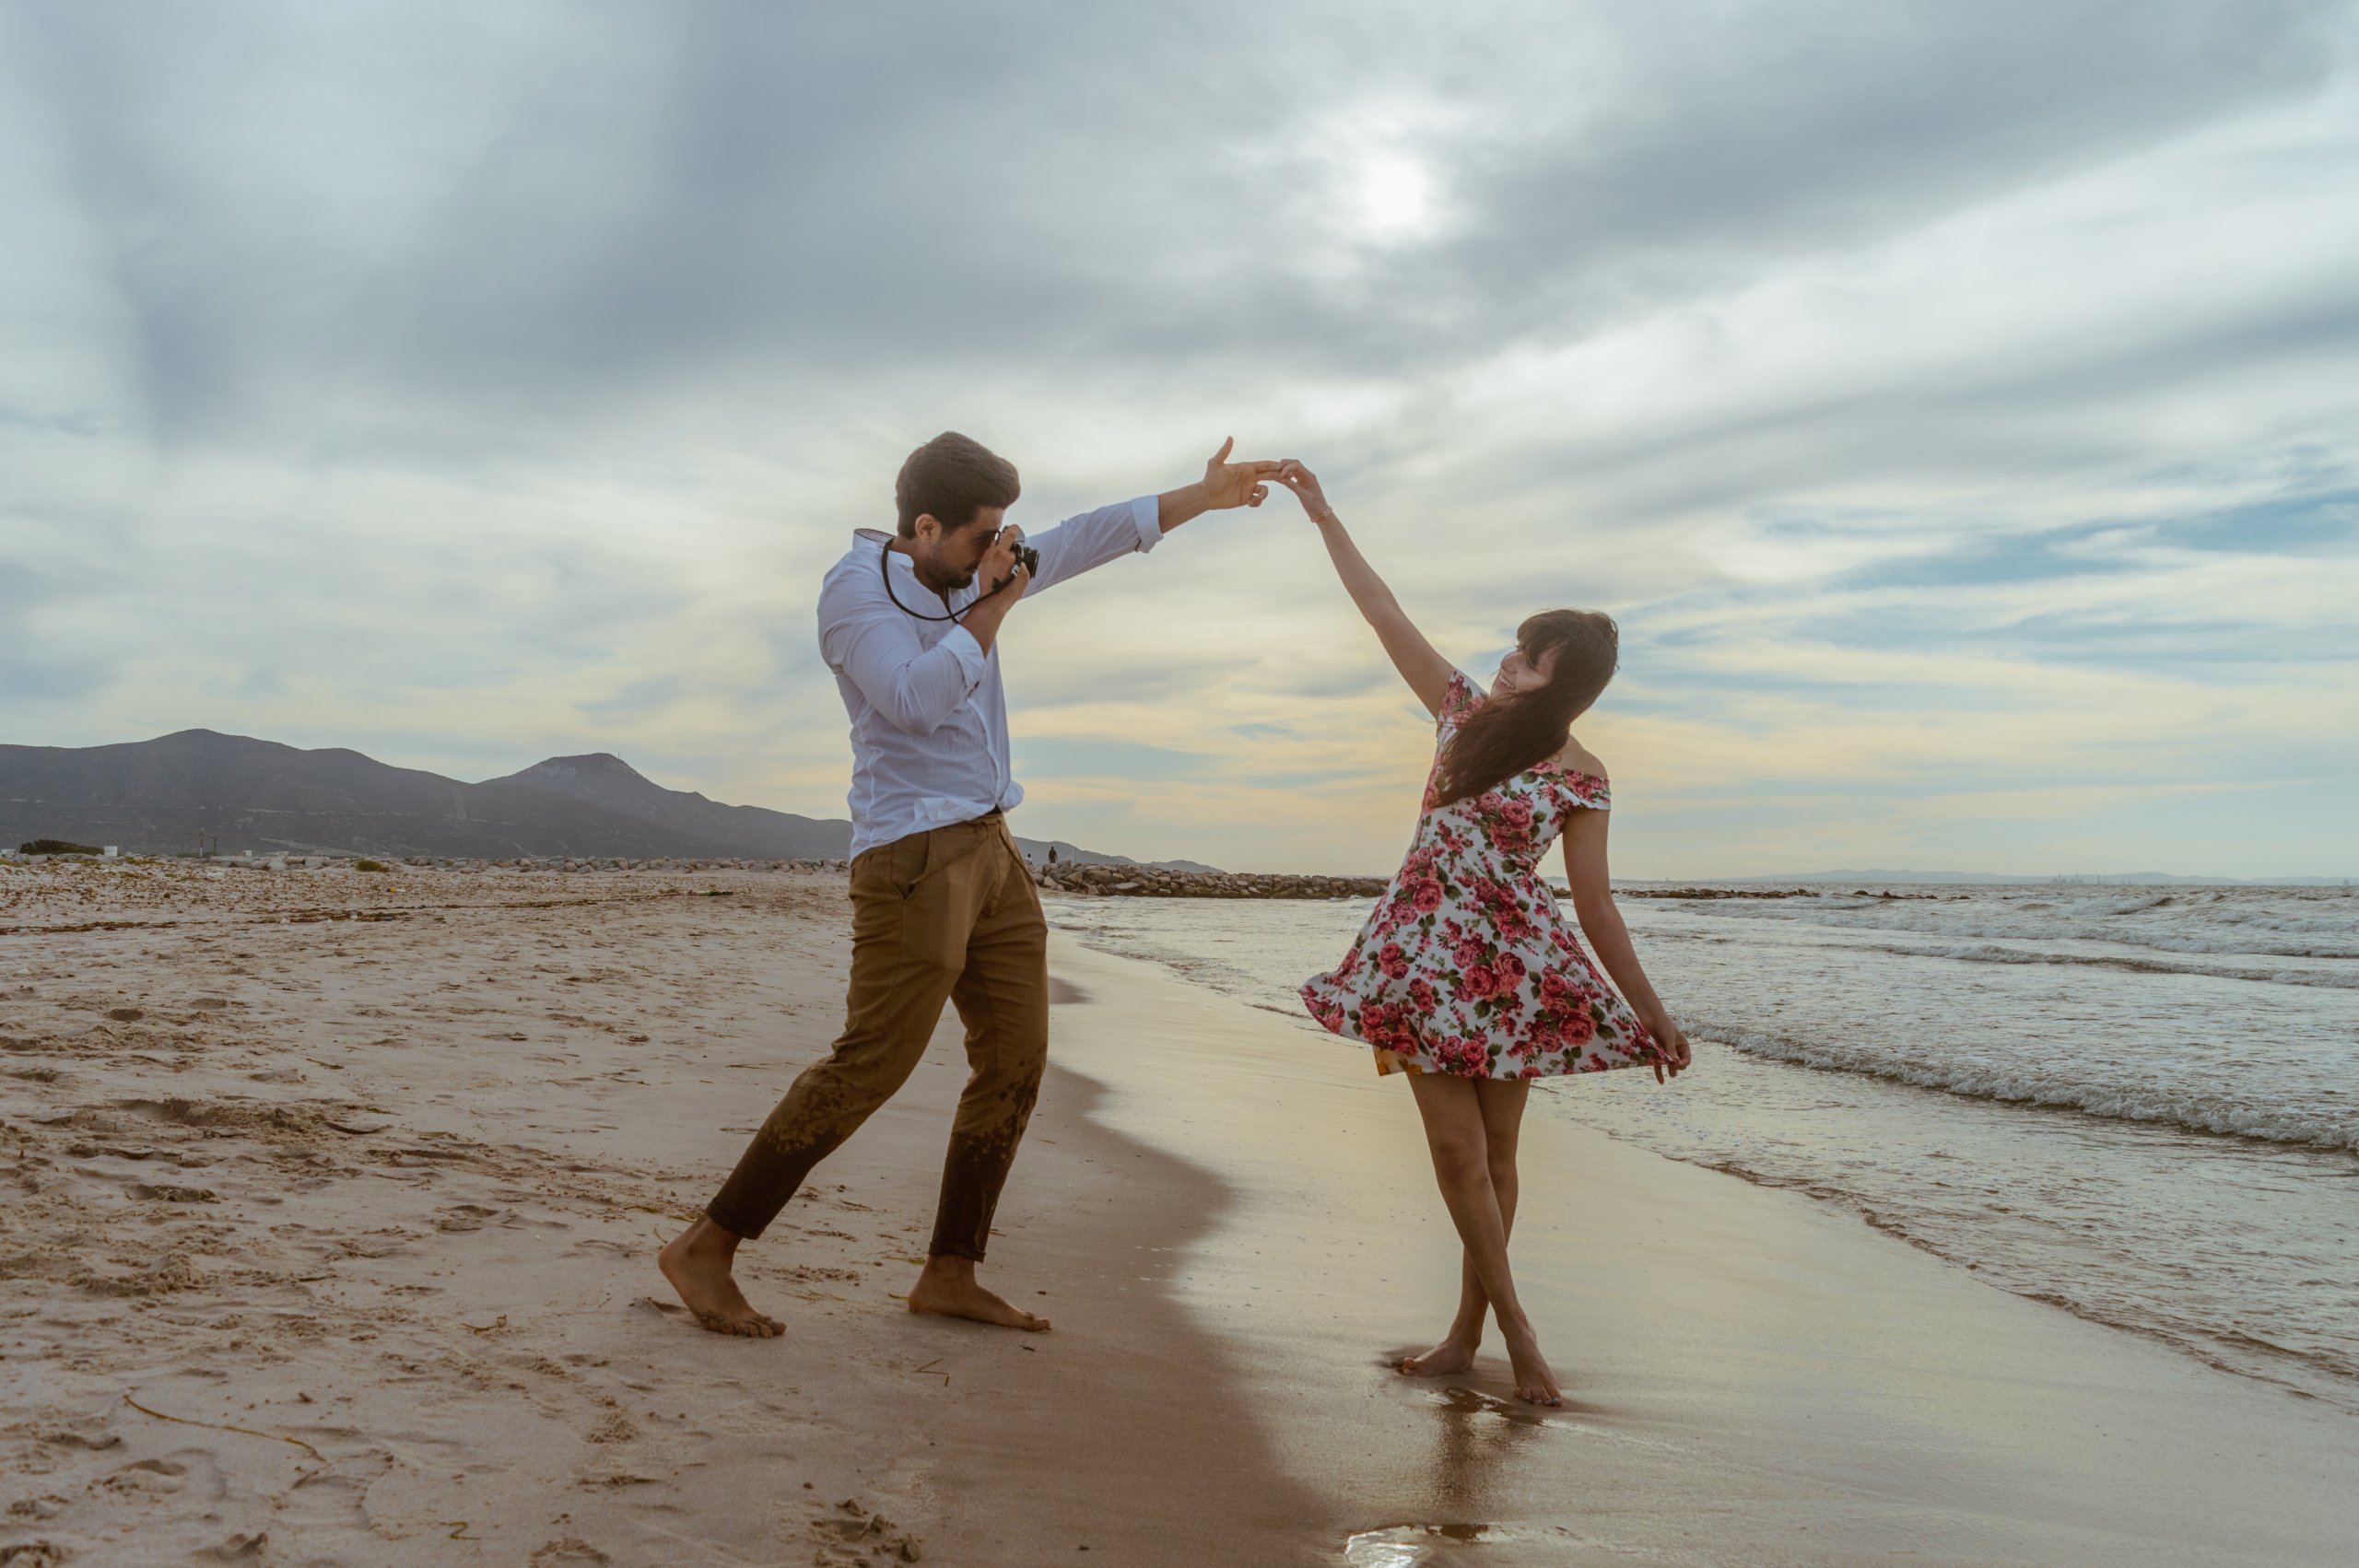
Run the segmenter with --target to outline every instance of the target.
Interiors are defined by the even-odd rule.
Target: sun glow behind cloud
[[[1369,159],[1356,171],[1353,199],[1359,231],[1375,241],[1411,238],[1430,231],[1436,222],[1436,201],[1432,175],[1422,164],[1399,154],[1382,154]]]
[[[1356,30],[1359,8],[1266,19],[1270,44],[1204,96],[1142,92],[1136,58],[1191,59],[1193,20],[937,22],[737,14],[731,25],[386,9],[372,32],[269,12],[22,13],[6,25],[0,185],[18,235],[0,258],[0,723],[8,741],[91,744],[203,724],[484,777],[556,752],[614,749],[670,784],[816,814],[839,814],[847,762],[836,695],[810,644],[816,580],[854,526],[881,521],[900,455],[939,427],[967,428],[1024,467],[1023,522],[1187,479],[1219,438],[1318,463],[1368,549],[1439,644],[1480,673],[1532,607],[1596,603],[1625,625],[1624,673],[1583,733],[1615,772],[1621,870],[1678,875],[1856,863],[2341,874],[2359,865],[2341,788],[2359,760],[2359,202],[2350,7],[2163,6],[2132,31],[2101,6],[1931,17],[1865,38],[1836,14],[1650,6]],[[1143,855],[1308,869],[1383,870],[1405,836],[1427,737],[1289,506],[1212,520],[1019,613],[1004,641],[1031,830]],[[1015,102],[980,86],[1013,62],[1037,84]],[[1674,47],[1710,13],[1712,53]]]

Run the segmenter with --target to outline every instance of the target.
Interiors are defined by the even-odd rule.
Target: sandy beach
[[[1474,1375],[1432,1385],[1387,1372],[1385,1354],[1427,1343],[1449,1315],[1456,1257],[1402,1086],[1279,1019],[1058,938],[1052,1073],[1003,1207],[986,1281],[1056,1320],[1044,1337],[911,1316],[896,1298],[916,1273],[963,1061],[949,1021],[916,1076],[743,1259],[747,1292],[790,1324],[783,1340],[732,1341],[698,1331],[663,1293],[652,1251],[710,1192],[794,1070],[824,1050],[840,1018],[847,917],[840,879],[780,873],[229,871],[182,865],[0,867],[0,1562],[383,1563],[1353,1563],[2332,1562],[2359,1528],[2359,1433],[2347,1416],[2002,1292],[1827,1207],[1554,1124],[1527,1139],[1517,1258],[1526,1297],[1570,1397],[1560,1412],[1513,1407],[1495,1342]]]

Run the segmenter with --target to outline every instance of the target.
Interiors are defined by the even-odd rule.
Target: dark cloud
[[[516,427],[640,407],[690,382],[827,391],[921,370],[980,380],[1073,369],[1109,379],[1245,364],[1404,378],[1725,281],[1775,253],[1851,243],[2319,83],[2339,5],[2189,1],[1888,9],[1653,6],[1600,14],[1527,6],[1435,16],[1410,8],[687,6],[600,10],[440,6],[43,6],[22,59],[123,297],[148,415],[166,432],[226,435],[256,422],[335,450],[494,419]],[[1444,224],[1429,240],[1385,245],[1338,233],[1334,170],[1396,118],[1404,152],[1430,168]]]

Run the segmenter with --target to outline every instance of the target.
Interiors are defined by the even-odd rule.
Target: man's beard
[[[963,575],[954,578],[938,577],[934,569],[912,560],[912,564],[921,583],[931,591],[944,595],[970,588],[975,581],[979,567],[968,569]]]

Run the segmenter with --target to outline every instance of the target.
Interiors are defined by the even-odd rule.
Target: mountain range
[[[126,853],[188,853],[201,848],[495,859],[557,856],[642,858],[842,859],[851,843],[851,823],[713,802],[699,793],[665,789],[607,753],[549,758],[507,777],[474,783],[385,764],[346,748],[308,750],[197,728],[143,742],[77,748],[0,744],[0,848],[42,837],[119,846]],[[1129,858],[1018,837],[1026,854],[1090,863],[1137,864]],[[1177,860],[1172,869],[1210,870]]]

